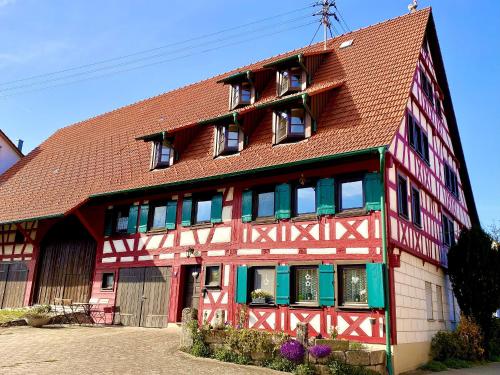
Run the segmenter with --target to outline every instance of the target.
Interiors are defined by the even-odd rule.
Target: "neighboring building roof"
[[[0,129],[0,137],[1,137],[9,144],[11,148],[19,157],[23,157],[24,155],[19,149],[4,132]]]
[[[429,8],[403,16],[328,40],[329,54],[325,55],[323,62],[316,72],[310,90],[332,89],[327,109],[319,119],[317,133],[307,140],[299,143],[272,147],[271,120],[267,116],[251,135],[248,146],[237,156],[213,159],[213,134],[211,128],[199,124],[228,112],[228,87],[217,81],[242,71],[264,69],[264,65],[300,53],[312,53],[321,51],[323,47],[321,43],[283,54],[104,114],[59,130],[0,178],[0,200],[4,204],[0,214],[0,222],[18,221],[29,218],[48,217],[67,213],[93,196],[114,192],[171,184],[251,170],[259,170],[285,164],[387,145],[391,142],[403,116],[419,54],[431,13]],[[151,153],[150,145],[135,138],[161,132],[176,132],[181,128],[192,128],[191,141],[173,166],[153,173],[149,170]],[[271,78],[262,97],[272,101],[275,90],[275,81]],[[351,39],[355,41],[351,47],[339,49],[340,43]]]

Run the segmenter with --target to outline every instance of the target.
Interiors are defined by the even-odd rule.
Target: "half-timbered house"
[[[59,130],[0,178],[0,307],[8,307],[50,302],[59,297],[94,303],[106,314],[106,323],[159,328],[179,321],[184,307],[198,308],[200,322],[214,323],[216,316],[235,326],[243,308],[247,311],[247,327],[283,331],[293,335],[299,322],[308,323],[310,335],[330,336],[335,330],[339,337],[372,345],[385,345],[394,353],[396,372],[412,368],[426,360],[432,334],[451,327],[457,321],[457,309],[446,273],[446,253],[460,229],[478,220],[431,10],[426,9],[330,39],[325,50],[322,43],[292,51],[113,111]]]

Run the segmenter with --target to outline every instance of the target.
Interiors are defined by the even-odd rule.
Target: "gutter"
[[[386,360],[387,371],[389,375],[393,375],[393,369],[391,345],[391,315],[390,298],[389,275],[389,266],[388,259],[387,238],[386,212],[385,195],[385,174],[386,152],[386,147],[379,147],[378,149],[380,160],[380,170],[382,191],[381,198],[381,211],[382,233],[382,250],[384,269],[384,282],[385,286],[384,290],[386,311],[385,314]]]

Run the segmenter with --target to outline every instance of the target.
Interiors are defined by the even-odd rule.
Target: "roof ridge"
[[[240,71],[250,66],[258,64],[268,60],[272,60],[281,56],[290,54],[307,49],[313,50],[323,44],[325,42],[322,41],[306,46],[299,47],[288,51],[278,53],[260,60],[250,62],[237,68],[210,76],[195,82],[188,83],[182,86],[177,87],[146,98],[144,98],[132,103],[126,104],[122,106],[90,117],[62,127],[56,130],[49,138],[56,134],[61,130],[75,127],[89,121],[113,114],[118,111],[138,105],[142,104],[147,101],[153,100],[165,95],[171,94],[178,91],[197,85],[234,72]],[[405,14],[391,18],[369,25],[351,31],[334,37],[328,40],[327,43],[331,45],[335,41],[342,37],[362,31],[409,16],[413,16],[433,9],[429,6],[413,13]]]

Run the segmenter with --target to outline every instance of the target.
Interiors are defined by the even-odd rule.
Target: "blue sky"
[[[206,1],[178,1],[88,0],[84,1],[0,0],[0,126],[12,139],[21,138],[25,140],[25,152],[32,149],[59,128],[110,110],[290,49],[309,44],[317,26],[312,24],[311,9],[296,10],[312,4],[311,0],[282,1],[260,0],[241,2],[216,0]],[[500,85],[500,2],[493,0],[474,1],[458,0],[421,1],[419,7],[433,6],[442,51],[477,205],[483,225],[487,226],[500,218],[500,153],[497,148],[500,135],[500,109],[498,89]],[[99,70],[89,76],[102,76],[91,80],[80,70],[71,70],[65,73],[73,76],[59,81],[60,75],[51,75],[33,80],[5,83],[146,50],[220,31],[287,12],[294,12],[242,28],[158,50],[124,60],[115,60],[107,64],[117,64],[140,58],[144,59],[132,65],[122,65],[118,70],[169,60],[145,68],[109,75],[110,70]],[[352,30],[406,13],[410,0],[337,0],[338,7]],[[85,69],[99,69],[106,65],[93,65]],[[49,89],[36,90],[47,86],[56,86]],[[253,42],[243,41],[257,37]]]

